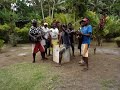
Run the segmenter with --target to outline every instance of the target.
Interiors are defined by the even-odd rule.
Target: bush
[[[120,37],[116,37],[118,38],[115,38],[115,40],[117,44],[118,47],[120,47]]]
[[[5,25],[0,25],[0,39],[2,39],[6,42],[8,42],[9,34],[10,26],[7,24],[3,24]]]
[[[20,37],[14,33],[10,34],[12,35],[9,35],[10,44],[13,46],[17,46],[19,40],[20,42],[21,38],[22,37]]]
[[[4,45],[4,40],[0,39],[0,52],[1,50]]]
[[[116,37],[115,40],[116,41],[120,41],[120,37]]]
[[[107,19],[104,30],[105,32],[105,38],[106,40],[120,36],[120,22],[119,24],[120,20],[120,19],[116,19],[118,18],[114,16],[108,16]]]
[[[55,20],[59,21],[63,24],[68,24],[70,22],[74,22],[74,16],[71,14],[65,14],[61,13],[59,14],[55,14]]]
[[[29,41],[28,35],[29,29],[30,28],[25,27],[21,29],[20,29],[16,27],[15,30],[18,36],[21,37],[22,40],[18,42],[23,43],[28,43]]]
[[[48,16],[48,17],[45,18],[45,21],[48,23],[49,27],[50,27],[53,21],[53,19],[52,18]]]

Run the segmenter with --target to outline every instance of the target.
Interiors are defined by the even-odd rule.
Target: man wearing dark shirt
[[[59,52],[59,63],[61,66],[62,55],[65,51],[65,50],[70,48],[71,43],[70,42],[69,33],[67,29],[67,26],[66,25],[62,25],[62,32],[60,33],[60,37],[59,44],[61,44],[61,40],[64,47],[64,49]]]
[[[75,32],[71,23],[69,23],[68,26],[69,36],[71,45],[73,56],[75,56],[74,53],[74,38]]]

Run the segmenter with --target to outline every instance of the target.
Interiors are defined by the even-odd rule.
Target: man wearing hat
[[[83,69],[84,71],[88,70],[89,67],[88,62],[88,49],[90,45],[92,32],[92,27],[93,26],[89,25],[89,19],[88,18],[84,18],[84,20],[83,18],[81,22],[83,26],[82,27],[80,31],[79,32],[80,35],[82,35],[82,47],[81,45],[82,51],[82,59],[84,63],[81,63],[81,65],[85,65],[87,67]]]
[[[50,29],[48,27],[48,23],[44,23],[44,26],[41,27],[44,33],[45,33],[44,38],[45,36],[44,40],[45,44],[44,43],[45,48],[45,52],[47,56],[47,50],[49,47],[49,56],[50,54],[50,50],[51,40]]]

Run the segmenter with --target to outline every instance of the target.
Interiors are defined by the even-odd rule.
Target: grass
[[[114,80],[104,80],[101,82],[102,88],[103,86],[102,90],[109,90],[116,87],[116,81]],[[119,90],[119,89],[118,88],[118,90]]]
[[[50,66],[46,66],[45,64],[41,65],[43,64],[38,64],[24,63],[20,63],[22,64],[18,64],[7,67],[0,69],[0,90],[50,90],[54,89],[55,85],[57,84],[58,78],[59,76],[54,72],[51,73],[50,68]]]

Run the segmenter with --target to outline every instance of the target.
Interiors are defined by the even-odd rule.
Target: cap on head
[[[83,18],[80,22],[80,24],[84,23],[84,25],[87,25],[89,23],[89,19],[87,18]]]
[[[84,19],[81,20],[85,22],[86,22],[90,20],[88,18],[84,18]]]
[[[48,25],[48,23],[44,23],[44,25]]]

